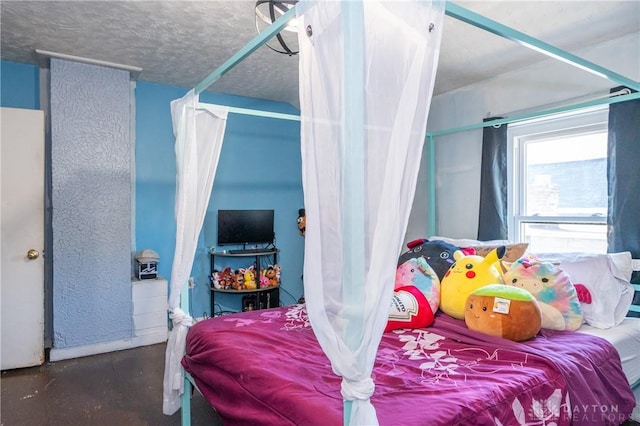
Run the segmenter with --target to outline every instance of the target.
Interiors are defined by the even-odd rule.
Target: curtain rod
[[[500,114],[491,114],[491,116],[499,117],[518,116],[530,113],[534,113],[552,108],[559,108],[563,106],[571,106],[583,102],[605,99],[616,96],[632,93],[630,89],[625,87],[617,91],[597,94],[593,93],[589,95],[579,96],[568,99],[562,101],[554,102],[536,106],[535,108],[527,108],[506,113]]]
[[[427,137],[433,137],[462,132],[488,127],[528,120],[575,110],[627,101],[636,99],[640,99],[640,92],[629,93],[629,94],[591,100],[568,106],[553,108],[535,113],[531,113],[507,118],[492,120],[488,122],[479,123],[427,133]]]
[[[300,121],[300,115],[281,113],[274,112],[261,110],[242,108],[236,107],[229,107],[225,106],[229,112],[239,114],[255,116],[270,118],[281,119],[293,121]]]

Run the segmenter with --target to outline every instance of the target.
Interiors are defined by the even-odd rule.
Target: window
[[[509,126],[508,138],[513,156],[509,163],[510,175],[514,177],[509,189],[510,239],[529,243],[529,250],[533,252],[597,252],[606,253],[607,249],[607,123],[608,109],[600,109],[580,114],[569,114]]]

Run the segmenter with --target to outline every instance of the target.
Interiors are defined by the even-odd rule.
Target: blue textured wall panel
[[[131,103],[131,85],[128,72],[108,68],[51,59],[52,184],[53,226],[53,273],[54,347],[59,348],[71,347],[132,337],[130,240],[131,232],[131,139],[130,135]]]

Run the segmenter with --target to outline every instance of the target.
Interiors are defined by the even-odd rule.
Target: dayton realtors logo
[[[534,399],[531,404],[527,413],[527,421],[525,422],[522,415],[518,415],[518,410],[521,414],[525,414],[520,410],[513,409],[519,424],[536,425],[541,424],[548,424],[562,420],[562,422],[603,424],[607,423],[616,424],[620,424],[627,420],[627,416],[620,412],[620,407],[617,405],[593,404],[571,404],[567,394],[563,401],[561,389],[556,389],[549,398],[540,400]]]
[[[607,422],[614,424],[622,424],[628,417],[621,413],[618,405],[580,404],[576,404],[571,407],[571,419],[575,422],[597,422],[603,424]]]

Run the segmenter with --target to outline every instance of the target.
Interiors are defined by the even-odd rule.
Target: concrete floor
[[[159,426],[180,425],[180,411],[171,416],[162,415],[162,388],[164,365],[165,344],[153,345],[105,354],[50,363],[37,367],[5,371],[1,372],[0,426],[72,426],[79,425]],[[197,392],[192,399],[192,425],[222,425],[216,413]]]

